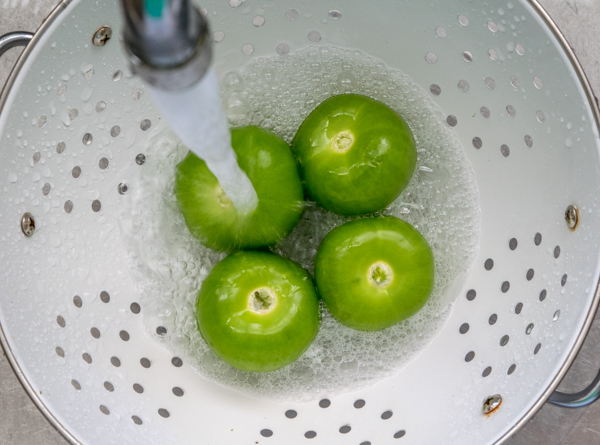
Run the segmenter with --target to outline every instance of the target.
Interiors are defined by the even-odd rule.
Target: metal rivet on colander
[[[114,356],[110,359],[112,365],[116,367],[120,367],[121,366],[121,362],[120,359]]]
[[[330,400],[328,399],[323,399],[319,401],[319,406],[322,408],[328,408],[331,404]]]
[[[482,146],[482,142],[481,138],[477,137],[474,137],[472,141],[473,146],[477,149],[480,149]]]
[[[535,324],[531,323],[527,326],[525,333],[526,332],[527,335],[530,335],[534,327],[534,325]]]
[[[431,86],[430,84],[430,92],[434,95],[438,96],[441,94],[441,90],[440,86],[436,84],[432,84]]]
[[[489,416],[494,412],[501,406],[502,402],[502,398],[500,394],[496,394],[486,398],[483,402],[482,411],[484,415]]]
[[[456,116],[452,115],[449,115],[446,120],[449,126],[453,127],[457,125],[457,120]]]
[[[114,386],[111,382],[105,381],[104,383],[104,387],[107,391],[112,392],[114,391]]]
[[[92,358],[90,354],[88,353],[83,353],[82,356],[83,359],[86,363],[91,364],[92,362]]]
[[[139,304],[134,302],[134,303],[131,304],[130,307],[131,312],[135,314],[139,314],[141,310],[141,308]]]
[[[158,410],[159,415],[164,418],[166,418],[170,417],[170,415],[169,411],[163,408],[162,408]]]
[[[565,212],[565,219],[567,226],[571,231],[575,231],[577,229],[579,221],[579,211],[577,206],[573,205],[569,205]]]
[[[135,383],[134,385],[133,383],[133,388],[136,393],[142,394],[144,391],[144,387],[139,384]]]
[[[135,160],[138,165],[142,165],[144,164],[146,160],[146,156],[143,154],[138,154],[135,159]]]
[[[124,183],[120,183],[118,186],[118,190],[119,194],[124,195],[128,190],[128,185]]]
[[[506,343],[507,345],[509,341],[509,337],[508,335],[505,335],[501,338],[500,342],[501,347],[502,346],[506,346]]]
[[[81,390],[81,386],[79,382],[77,380],[73,379],[71,381],[72,386],[77,390]]]
[[[547,295],[547,291],[545,289],[541,291],[539,295],[539,301],[544,301]]]
[[[124,341],[129,341],[130,337],[129,333],[127,331],[123,330],[121,330],[119,334],[119,337]]]
[[[74,305],[78,308],[81,308],[82,306],[82,300],[80,296],[76,295],[73,297],[73,301]]]
[[[307,431],[304,436],[309,439],[312,439],[316,437],[317,435],[318,434],[314,431]]]
[[[64,358],[65,356],[64,350],[60,347],[56,347],[55,350],[57,355],[60,357]]]
[[[166,328],[162,326],[158,326],[156,329],[156,331],[157,335],[162,336],[166,334],[167,333],[167,329]]]
[[[98,200],[94,200],[92,203],[92,209],[94,212],[98,212],[100,211],[102,206],[100,201]]]
[[[101,47],[105,45],[112,36],[112,29],[107,26],[101,26],[94,34],[92,39],[92,43],[96,46]]]
[[[491,366],[487,366],[482,373],[482,377],[484,377],[484,378],[490,375],[492,371],[492,367]]]
[[[22,216],[20,223],[21,229],[23,233],[26,237],[30,237],[34,234],[36,226],[35,224],[35,220],[33,216],[30,212],[25,212]]]
[[[178,357],[173,357],[171,361],[172,365],[176,367],[182,367],[183,363],[182,359]]]
[[[381,414],[381,419],[385,420],[389,419],[393,416],[393,412],[391,410],[387,410]]]
[[[515,369],[516,369],[516,365],[514,364],[512,364],[507,371],[507,375],[512,375],[510,374],[514,373]]]
[[[465,362],[470,362],[474,359],[475,355],[475,352],[473,351],[469,351],[465,356]]]
[[[406,432],[405,430],[401,430],[397,432],[392,436],[396,439],[397,439],[401,438],[405,436]]]
[[[85,133],[82,139],[83,144],[87,146],[89,146],[93,141],[93,137],[91,133]]]
[[[345,425],[339,428],[339,432],[342,434],[346,434],[350,432],[351,431],[351,427],[349,425]]]
[[[64,328],[66,325],[66,323],[63,317],[59,315],[56,320],[58,325],[62,328]]]
[[[335,20],[336,19],[340,19],[342,16],[341,12],[337,10],[330,10],[329,13],[329,17],[330,17]]]
[[[110,414],[110,410],[105,406],[104,405],[100,405],[99,408],[102,413],[106,415],[108,415]]]
[[[142,421],[139,417],[134,415],[134,416],[131,417],[133,421],[136,425],[142,425],[143,422]]]
[[[476,291],[473,289],[472,289],[468,291],[466,295],[467,300],[470,301],[474,300],[476,297]]]
[[[355,401],[353,405],[356,409],[360,409],[364,407],[366,403],[365,400],[361,399],[359,399]]]
[[[468,323],[464,323],[460,326],[459,331],[462,334],[466,334],[468,332],[469,328],[469,324]]]
[[[294,410],[288,410],[285,412],[285,416],[289,419],[293,419],[297,417],[297,412]]]
[[[523,304],[524,303],[518,303],[515,307],[515,314],[520,314],[522,312]]]
[[[178,387],[173,387],[172,390],[173,394],[178,397],[182,397],[184,394],[184,392],[182,388]]]

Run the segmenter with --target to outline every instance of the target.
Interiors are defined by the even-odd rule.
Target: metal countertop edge
[[[503,445],[515,433],[529,421],[546,402],[565,376],[576,357],[588,333],[600,305],[600,283],[598,281],[593,301],[583,326],[573,347],[559,371],[543,394],[523,417],[514,425],[493,445]],[[600,133],[600,111],[594,94],[589,81],[577,57],[562,33],[552,18],[537,0],[527,0],[548,26],[561,45],[568,57],[581,82],[594,115],[597,129]],[[31,399],[40,411],[68,442],[73,445],[83,445],[53,415],[40,398],[22,371],[13,354],[0,322],[0,344],[4,350],[10,364],[19,380]],[[4,107],[9,93],[23,65],[35,46],[51,25],[73,0],[62,0],[49,15],[35,33],[33,38],[20,56],[7,81],[0,95],[0,114]]]

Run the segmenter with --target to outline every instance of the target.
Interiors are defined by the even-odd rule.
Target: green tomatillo
[[[410,224],[394,217],[378,217],[350,221],[336,228],[327,235],[318,250],[315,262],[315,279],[320,295],[333,317],[346,326],[359,330],[372,331],[384,329],[412,316],[424,306],[432,291],[434,283],[434,258],[429,245],[420,233]]]
[[[190,152],[177,167],[175,190],[178,205],[192,234],[206,245],[216,250],[227,251],[264,247],[276,243],[290,232],[297,223],[304,208],[304,196],[298,168],[288,145],[285,141],[270,131],[254,126],[231,129],[232,147],[236,153],[239,166],[248,176],[258,196],[258,206],[248,213],[240,213],[233,205],[204,161]]]
[[[415,143],[411,130],[399,115],[385,104],[361,95],[343,94],[326,99],[304,120],[292,143],[292,148],[298,160],[309,197],[325,209],[343,215],[357,215],[377,212],[391,203],[407,185],[413,173],[417,159]]]
[[[297,264],[274,254],[262,252],[235,252],[217,264],[203,283],[196,304],[196,316],[200,333],[216,355],[235,368],[247,371],[263,372],[276,370],[297,360],[311,344],[317,333],[320,320],[319,300],[311,278],[307,271]]]

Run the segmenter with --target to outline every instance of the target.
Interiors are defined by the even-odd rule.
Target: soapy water
[[[258,198],[253,186],[245,172],[238,166],[236,154],[231,147],[231,138],[226,116],[222,109],[218,81],[213,69],[211,67],[201,80],[189,89],[184,90],[170,91],[149,87],[152,98],[166,120],[184,144],[189,149],[205,161],[210,171],[214,174],[223,190],[236,209],[241,212],[246,212],[255,208],[258,202]]]
[[[188,151],[169,130],[159,134],[143,149],[149,154],[145,167],[132,174],[138,177],[131,182],[130,205],[122,218],[125,244],[128,248],[130,263],[144,309],[144,324],[148,333],[164,343],[206,378],[247,393],[279,400],[309,400],[354,390],[396,373],[414,358],[435,337],[447,320],[461,282],[477,254],[480,228],[480,212],[474,172],[453,130],[448,127],[441,111],[408,76],[359,51],[349,51],[334,47],[310,47],[291,55],[260,58],[223,77],[221,94],[231,126],[254,124],[274,131],[289,143],[303,120],[320,102],[336,94],[357,93],[382,101],[402,115],[414,132],[418,155],[416,170],[407,188],[382,214],[396,216],[414,225],[429,242],[434,254],[436,275],[432,296],[423,309],[411,318],[380,332],[362,332],[347,328],[335,321],[323,305],[321,327],[314,342],[299,360],[279,370],[268,373],[255,373],[236,370],[216,357],[198,333],[194,312],[196,299],[203,280],[226,254],[206,248],[189,233],[174,197],[175,168]],[[318,246],[329,231],[350,219],[326,211],[309,202],[302,219],[289,236],[273,248],[275,252],[299,263],[311,272]],[[157,326],[166,327],[167,333],[161,336],[156,333]]]

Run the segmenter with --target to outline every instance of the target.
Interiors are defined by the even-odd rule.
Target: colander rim
[[[538,412],[558,386],[569,370],[589,332],[600,304],[600,279],[597,284],[593,300],[584,323],[570,352],[551,382],[541,396],[531,407],[526,414],[507,431],[494,445],[502,445]],[[600,133],[600,110],[588,78],[573,50],[555,22],[538,0],[526,0],[540,16],[556,37],[578,76],[594,115],[596,127]],[[0,321],[0,344],[15,374],[30,398],[53,427],[72,445],[83,445],[54,415],[41,399],[23,372],[11,348]],[[10,92],[27,59],[52,24],[75,0],[61,0],[36,31],[33,37],[21,54],[12,70],[4,87],[0,93],[0,115],[3,110]]]

